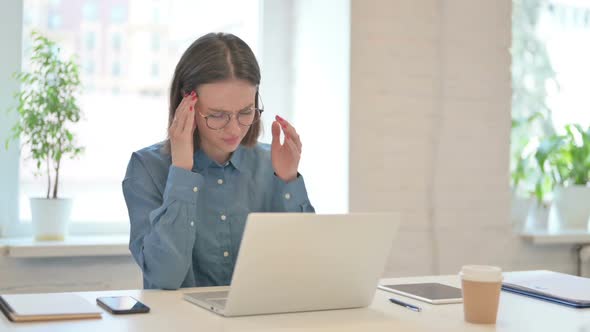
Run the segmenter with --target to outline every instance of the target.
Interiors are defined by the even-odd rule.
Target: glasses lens
[[[212,129],[220,129],[226,126],[230,119],[230,115],[228,114],[221,114],[219,115],[209,115],[206,120],[207,122],[208,127]]]
[[[236,117],[239,124],[243,126],[250,126],[255,123],[260,119],[260,113],[261,113],[259,109],[253,109],[238,113]],[[216,130],[224,128],[228,124],[231,119],[231,114],[220,114],[218,115],[210,115],[206,117],[207,126],[212,129]]]
[[[247,111],[238,113],[237,117],[240,124],[244,126],[249,126],[258,121],[260,117],[260,111],[257,109],[252,109]]]

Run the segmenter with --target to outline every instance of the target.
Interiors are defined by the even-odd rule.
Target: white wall
[[[436,0],[422,1],[352,0],[351,17],[350,199],[350,211],[402,211],[403,223],[393,247],[386,273],[391,276],[425,274],[456,273],[463,263],[496,264],[507,270],[542,268],[574,273],[574,256],[569,246],[534,247],[525,243],[513,233],[509,221],[509,150],[511,83],[510,78],[511,0]]]

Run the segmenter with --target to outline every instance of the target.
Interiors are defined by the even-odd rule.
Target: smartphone
[[[97,304],[106,310],[113,314],[125,314],[142,313],[146,313],[150,311],[150,308],[141,302],[130,296],[114,296],[112,297],[101,297],[97,298]]]

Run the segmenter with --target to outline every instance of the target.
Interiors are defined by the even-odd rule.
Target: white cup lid
[[[503,281],[502,272],[501,268],[496,266],[474,265],[467,265],[462,267],[460,274],[461,278],[465,280],[484,282],[494,282]]]

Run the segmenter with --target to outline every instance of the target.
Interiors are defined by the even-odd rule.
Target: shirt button
[[[229,256],[229,252],[228,251],[224,251],[223,255],[224,257],[228,257]]]
[[[220,218],[223,222],[224,221],[227,219],[225,215],[221,215]]]
[[[191,221],[190,224],[190,226],[194,226],[194,221]]]
[[[224,180],[223,182],[223,179],[218,179],[217,182],[219,185],[223,184]]]
[[[198,191],[198,187],[196,186],[194,187],[193,188],[193,192],[197,192]]]
[[[286,193],[284,196],[285,199],[288,200],[292,197],[291,196],[290,193]]]

